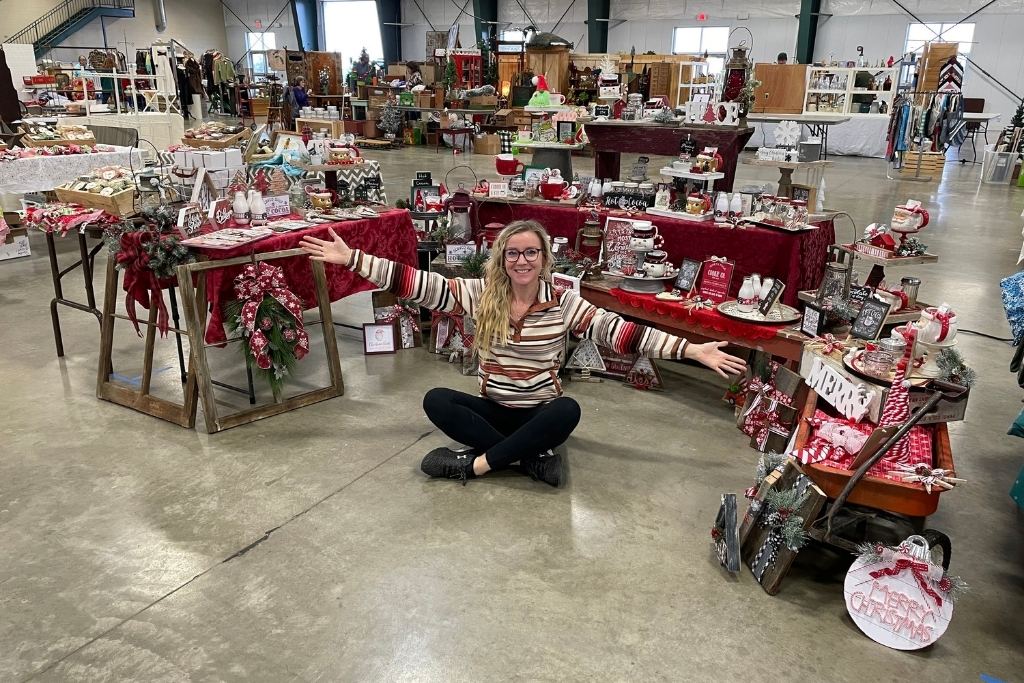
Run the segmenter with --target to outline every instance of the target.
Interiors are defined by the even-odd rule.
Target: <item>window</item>
[[[250,32],[246,34],[246,45],[249,52],[250,65],[254,74],[266,74],[268,71],[267,64],[266,51],[276,49],[276,37],[274,33],[270,32],[265,33],[259,32]]]
[[[720,73],[724,67],[728,48],[729,27],[676,27],[673,33],[673,54],[679,54],[708,55],[708,69],[710,74]]]
[[[324,50],[341,53],[346,76],[352,63],[358,60],[363,48],[367,50],[371,60],[379,63],[384,57],[376,0],[324,0],[322,4],[322,18],[321,27],[324,39]]]
[[[499,35],[499,44],[498,48],[499,52],[508,53],[518,53],[522,52],[522,46],[525,41],[525,32],[522,30],[502,30]],[[516,44],[500,44],[506,42]]]
[[[926,42],[959,42],[958,52],[962,54],[970,54],[973,43],[973,36],[975,24],[971,23],[954,24],[950,23],[912,23],[908,27],[905,53],[916,52],[920,55]]]

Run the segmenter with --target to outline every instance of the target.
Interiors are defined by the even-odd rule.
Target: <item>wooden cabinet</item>
[[[535,74],[544,74],[551,92],[560,93],[565,93],[568,86],[569,57],[569,47],[535,48],[527,47],[526,54],[527,67]]]
[[[755,91],[755,101],[752,108],[752,113],[791,114],[800,114],[804,109],[807,65],[795,64],[763,64],[755,64],[755,78],[762,83]]]

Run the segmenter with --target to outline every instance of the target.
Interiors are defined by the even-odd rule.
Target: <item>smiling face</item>
[[[505,246],[504,260],[505,270],[512,283],[520,286],[529,285],[539,279],[544,266],[544,251],[539,237],[534,231],[525,231],[514,235],[508,240]],[[514,261],[509,261],[506,255],[510,252],[508,251],[519,252],[518,258]],[[536,257],[532,262],[527,260],[527,254],[530,250],[536,250]]]

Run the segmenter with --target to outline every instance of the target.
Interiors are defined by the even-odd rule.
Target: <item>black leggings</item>
[[[445,388],[433,388],[424,396],[423,404],[427,417],[449,437],[485,455],[491,469],[502,469],[523,458],[534,457],[563,443],[579,423],[581,412],[577,401],[564,396],[531,408],[513,408],[504,406],[488,399]]]

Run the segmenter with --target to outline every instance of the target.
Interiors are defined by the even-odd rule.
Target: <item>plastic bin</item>
[[[1020,156],[1019,152],[998,152],[994,150],[995,145],[986,145],[983,160],[981,182],[995,184],[1010,184],[1013,180],[1013,171]]]

